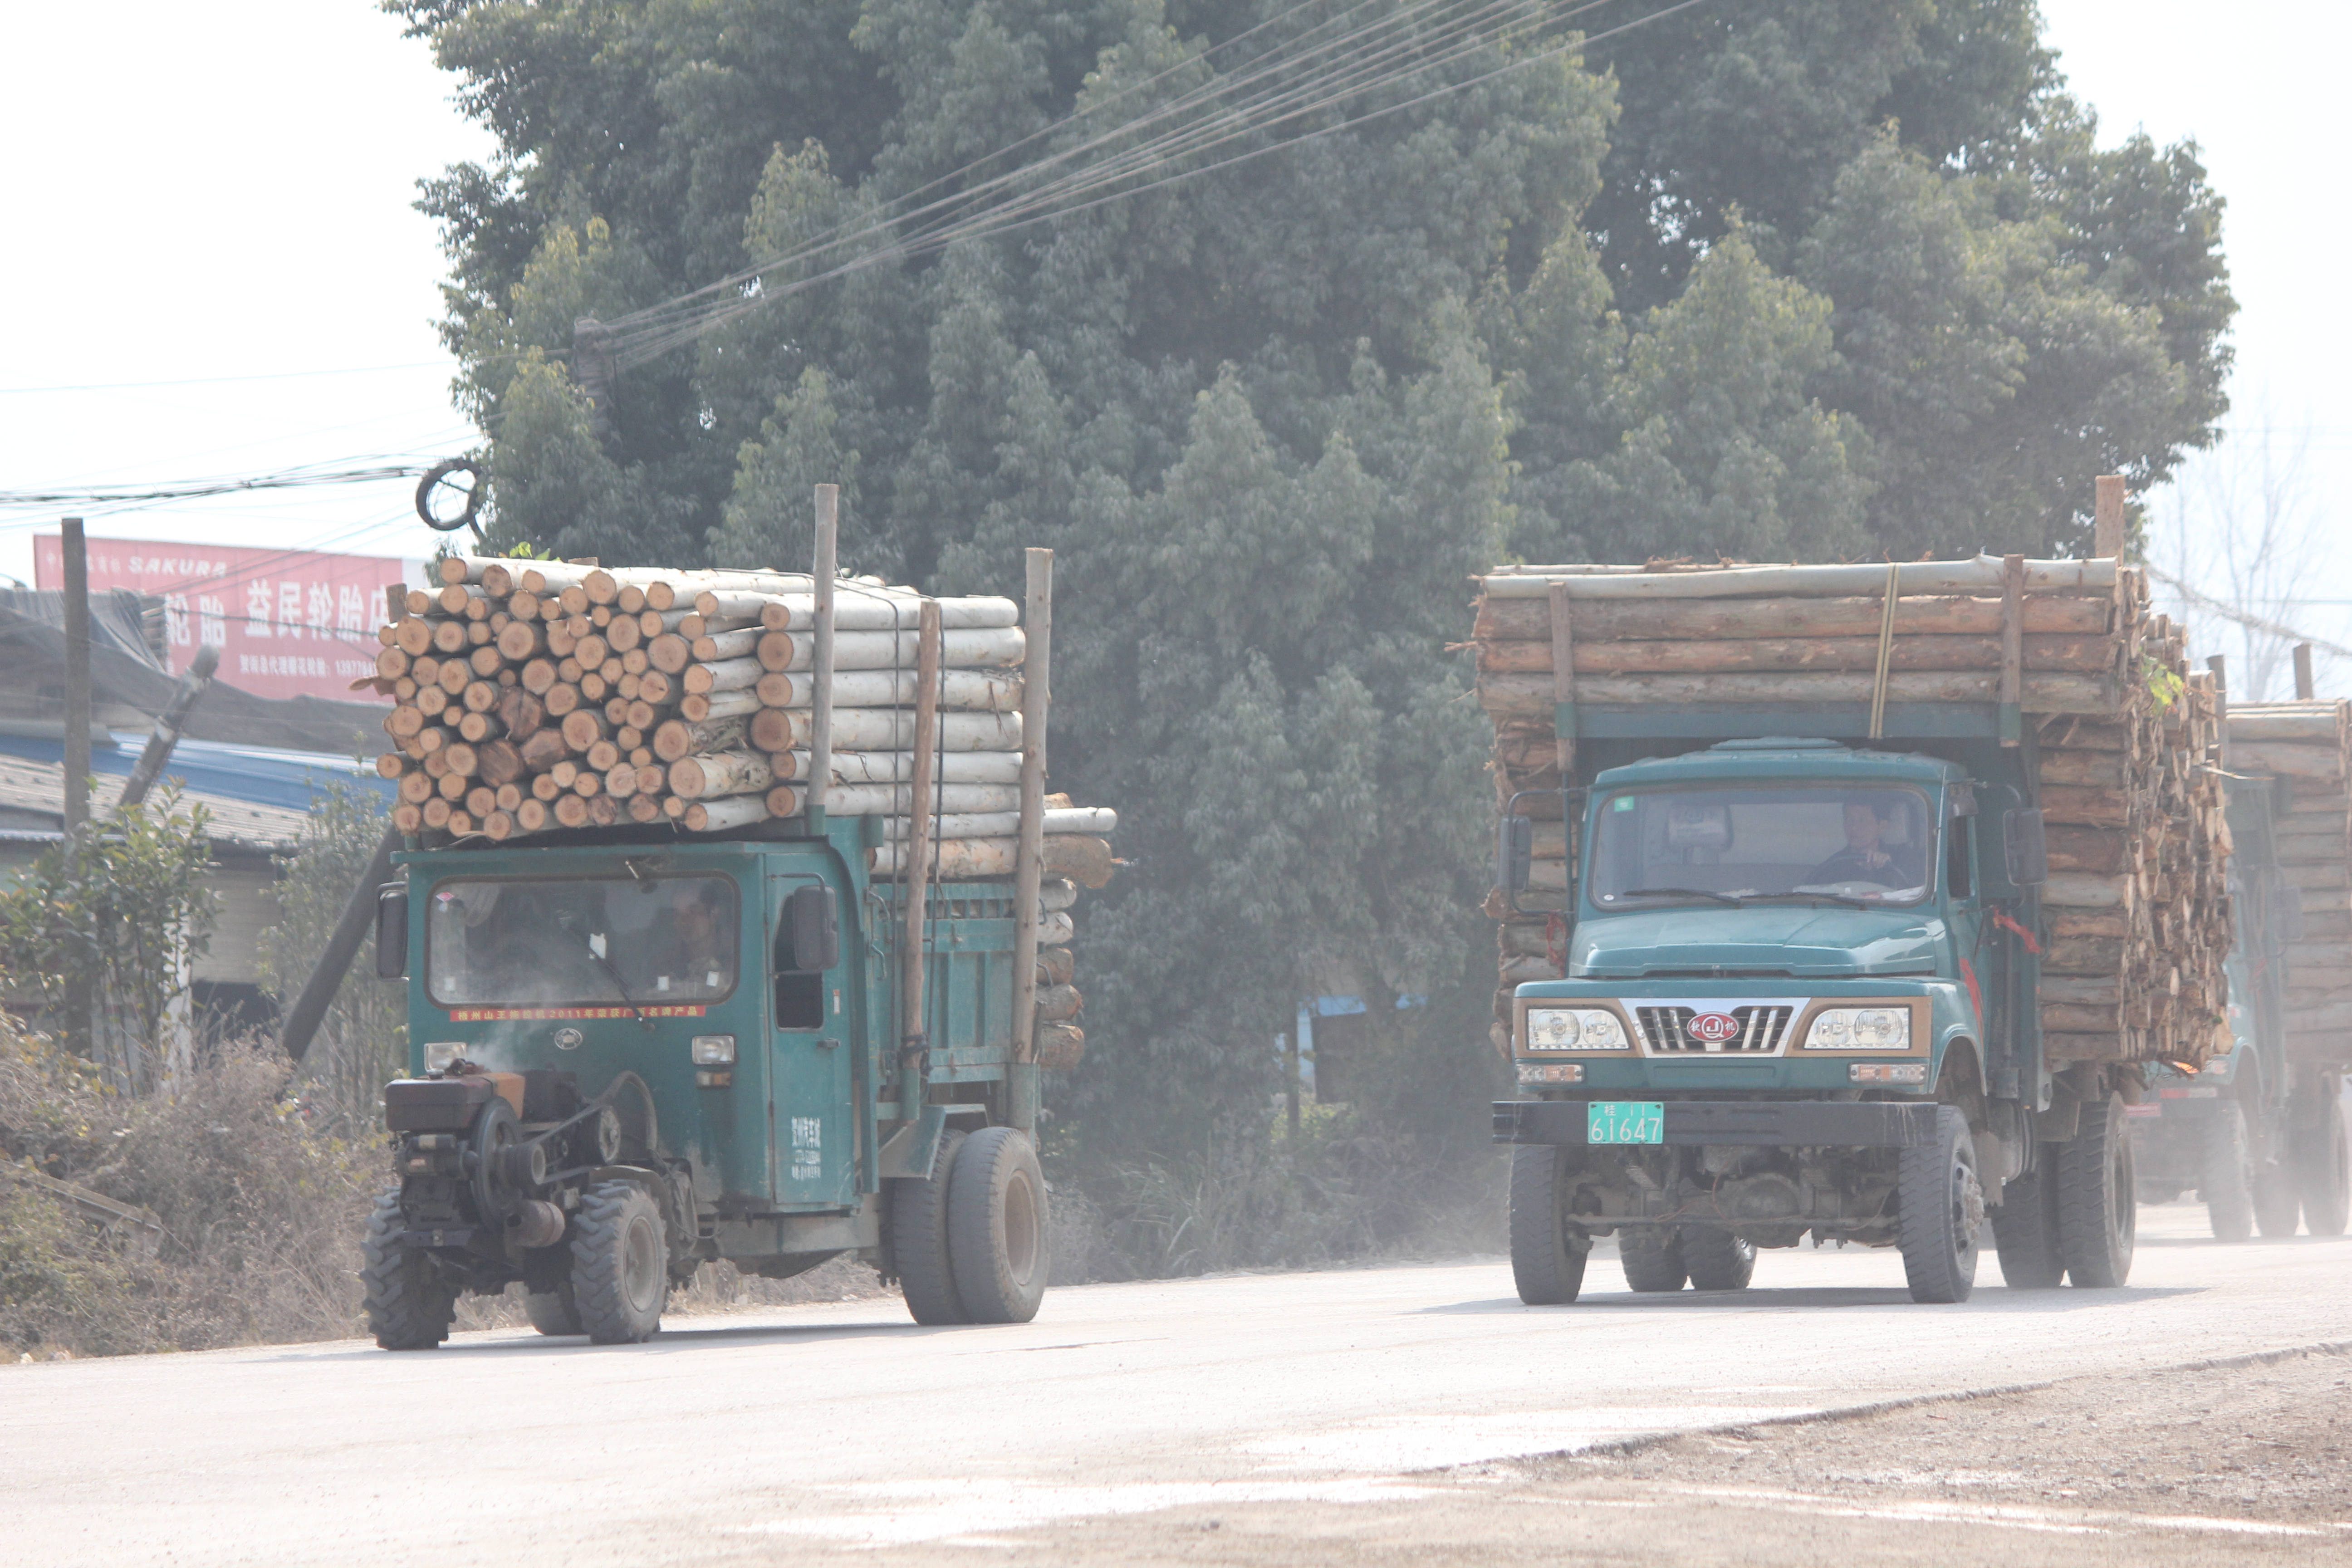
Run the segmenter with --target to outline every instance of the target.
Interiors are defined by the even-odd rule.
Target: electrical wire
[[[2287,625],[2255,615],[2210,596],[2151,565],[2147,568],[2149,576],[2177,593],[2185,603],[2253,631],[2297,642],[2342,658],[2352,658],[2352,648],[2310,637]]]
[[[1681,0],[1627,23],[1530,52],[1491,70],[1199,167],[1092,195],[1173,162],[1281,125],[1502,45],[1513,26],[1555,26],[1609,0],[1559,8],[1552,0],[1493,0],[1415,35],[1407,24],[1457,5],[1459,0],[1423,0],[1289,59],[1279,44],[1233,75],[1080,145],[906,214],[970,206],[975,195],[1000,189],[1161,119],[1215,100],[1335,48],[1391,32],[1399,36],[1335,69],[1229,103],[1223,113],[1180,127],[973,214],[961,214],[788,284],[771,288],[766,274],[888,229],[899,220],[876,222],[844,236],[839,225],[805,247],[608,324],[620,329],[609,342],[615,367],[627,369],[684,345],[771,300],[872,266],[931,254],[964,240],[1005,233],[1188,180],[1364,124],[1475,87],[1690,8],[1702,0]],[[733,288],[738,296],[697,308],[691,304]],[[1001,152],[965,166],[977,169]]]

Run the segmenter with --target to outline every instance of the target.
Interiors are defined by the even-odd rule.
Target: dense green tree
[[[1022,544],[1059,551],[1056,785],[1121,807],[1129,869],[1081,925],[1094,1055],[1062,1103],[1096,1145],[1197,1141],[1207,1118],[1266,1102],[1274,1037],[1302,994],[1429,994],[1428,1019],[1477,1016],[1483,744],[1455,659],[1469,574],[1500,556],[1834,555],[2073,543],[2098,471],[2160,476],[2220,412],[2227,300],[2212,197],[2186,150],[2098,149],[2040,43],[2031,0],[1771,0],[1696,7],[1578,53],[1543,51],[1535,34],[1438,55],[1426,30],[1460,7],[1192,0],[386,0],[432,43],[501,151],[427,185],[454,258],[446,331],[490,447],[496,535],[617,560],[796,564],[807,559],[810,486],[843,484],[848,563],[951,592],[1017,583]],[[1043,159],[1075,168],[1136,141],[1100,133],[1245,77],[1267,47],[1329,29],[1412,22],[1417,74],[1161,166],[1128,196],[938,248],[885,247],[889,219],[925,201],[985,205],[988,177]],[[1493,1087],[1475,1034],[1433,1022],[1433,1042],[1381,1079],[1389,1115],[1451,1117]],[[742,272],[846,233],[865,238],[748,281]]]

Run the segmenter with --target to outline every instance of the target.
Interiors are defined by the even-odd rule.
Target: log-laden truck
[[[1044,795],[1050,554],[1032,551],[1026,626],[1011,599],[942,600],[834,573],[828,497],[820,491],[817,568],[809,574],[607,571],[592,564],[453,557],[386,631],[379,678],[394,701],[383,771],[403,785],[389,876],[373,879],[378,973],[407,984],[410,1072],[383,1094],[396,1179],[367,1223],[362,1281],[370,1330],[385,1349],[430,1349],[446,1338],[458,1296],[524,1285],[540,1331],[611,1344],[652,1337],[667,1295],[709,1260],[782,1279],[847,1252],[874,1262],[923,1323],[1025,1321],[1047,1282],[1046,1194],[1034,1146],[1042,1069],[1070,1065],[1083,1047],[1066,948],[1076,889],[1108,877],[1110,816]]]
[[[1496,1139],[1512,1146],[1508,1233],[1518,1294],[1530,1304],[1576,1300],[1594,1238],[1613,1234],[1633,1289],[1735,1289],[1749,1283],[1758,1248],[1846,1242],[1898,1247],[1915,1300],[1966,1300],[1988,1230],[2011,1287],[2121,1285],[2133,1259],[2135,1168],[2125,1116],[2160,1062],[2192,1072],[2228,1046],[2223,966],[2231,939],[2211,678],[2189,673],[2180,633],[2148,610],[2142,574],[2116,562],[1990,558],[1887,566],[1508,567],[1484,578],[1475,639],[1502,805],[1496,895],[1502,975],[1495,1035],[1515,1068],[1521,1097],[1494,1106]]]
[[[2146,1102],[2130,1108],[2142,1202],[2166,1202],[2193,1190],[2205,1205],[2213,1237],[2226,1242],[2294,1235],[2300,1224],[2315,1236],[2343,1235],[2352,1215],[2352,1179],[2341,1094],[2344,1072],[2352,1057],[2352,703],[2313,698],[2308,649],[2299,650],[2297,701],[2225,704],[2222,775],[2233,846],[2230,876],[2238,941],[2229,966],[2231,1047],[2194,1072],[2160,1068]]]

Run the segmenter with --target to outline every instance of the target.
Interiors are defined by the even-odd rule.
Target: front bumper
[[[1738,1101],[1664,1100],[1664,1144],[1671,1146],[1816,1147],[1913,1147],[1932,1144],[1936,1136],[1937,1104],[1881,1101]],[[1589,1110],[1585,1100],[1493,1102],[1493,1136],[1496,1143],[1586,1146]]]

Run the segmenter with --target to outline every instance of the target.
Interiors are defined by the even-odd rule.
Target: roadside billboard
[[[385,620],[385,585],[410,581],[414,564],[394,559],[297,551],[91,537],[87,542],[89,582],[92,590],[126,589],[159,597],[165,606],[167,666],[176,674],[192,663],[198,647],[209,644],[220,649],[219,679],[258,696],[279,699],[303,695],[351,701],[383,701],[371,689],[352,690],[350,682],[375,674],[376,628]],[[62,544],[58,535],[41,535],[35,540],[36,586],[46,591],[63,588]]]

